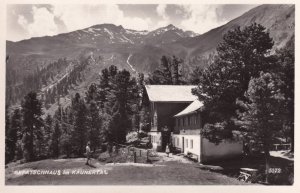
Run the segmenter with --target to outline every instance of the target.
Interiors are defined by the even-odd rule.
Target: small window
[[[153,124],[155,128],[157,125],[157,116],[156,111],[153,118]]]
[[[188,148],[188,139],[186,139],[186,148]]]
[[[190,148],[193,149],[193,140],[190,140]]]

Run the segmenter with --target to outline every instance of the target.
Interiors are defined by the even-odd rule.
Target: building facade
[[[180,151],[184,154],[198,161],[203,163],[215,160],[228,158],[238,156],[242,154],[243,150],[243,142],[240,140],[236,141],[230,140],[225,140],[218,144],[211,143],[209,140],[201,136],[200,130],[203,126],[204,122],[201,109],[203,108],[203,104],[200,101],[196,100],[182,111],[174,116],[175,120],[175,131],[172,135],[172,144],[176,149]]]
[[[145,86],[150,106],[151,128],[149,134],[154,149],[161,151],[165,150],[166,145],[170,143],[170,136],[173,131],[175,126],[174,119],[174,115],[183,109],[187,107],[190,103],[196,99],[196,96],[192,95],[191,90],[196,87],[194,86],[170,85],[147,85]]]
[[[214,160],[228,158],[241,155],[243,150],[243,145],[242,141],[233,141],[225,140],[217,145],[212,143],[201,135],[200,131],[204,124],[205,120],[203,120],[203,103],[198,100],[196,96],[192,95],[192,90],[196,86],[178,85],[146,85],[145,87],[150,107],[151,129],[148,134],[154,149],[158,151],[165,151],[166,144],[170,144],[174,148],[181,152],[185,155],[195,159],[199,162],[208,162]]]

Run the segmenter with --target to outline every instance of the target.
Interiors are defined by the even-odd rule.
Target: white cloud
[[[149,24],[152,22],[150,18],[143,19],[135,17],[133,18],[124,18],[120,20],[119,19],[120,24],[121,24],[127,28],[129,29],[142,30],[149,30]]]
[[[28,16],[20,14],[17,21],[20,26],[26,31],[29,37],[38,36],[50,35],[82,29],[94,25],[105,23],[111,23],[117,25],[121,25],[125,28],[140,30],[152,30],[157,28],[166,26],[169,24],[175,24],[181,29],[194,31],[198,33],[203,33],[211,29],[219,26],[225,23],[227,21],[220,21],[218,14],[222,10],[222,6],[216,5],[175,5],[178,7],[173,8],[165,4],[161,4],[156,7],[156,13],[160,18],[152,20],[150,16],[145,18],[129,16],[126,16],[119,6],[114,4],[84,4],[86,5],[78,4],[69,5],[65,4],[52,5],[50,10],[44,7],[39,7],[33,6],[31,14],[33,19],[29,20]],[[177,14],[176,18],[173,14]],[[63,24],[66,27],[62,27]]]
[[[181,27],[185,29],[186,30],[191,30],[200,34],[208,31],[209,30],[219,26],[225,23],[227,21],[219,21],[218,16],[218,11],[222,11],[220,6],[216,5],[182,5],[183,9],[184,9],[188,16],[187,18],[181,21]]]
[[[42,36],[47,35],[54,35],[58,33],[58,28],[54,20],[54,15],[45,8],[44,7],[38,8],[34,6],[33,5],[32,10],[33,21],[29,23],[27,19],[22,15],[18,15],[18,22],[28,33],[30,37]]]
[[[165,4],[159,4],[156,9],[157,12],[159,16],[160,16],[164,19],[168,19],[168,14],[167,16],[166,11],[167,5]]]
[[[22,15],[18,15],[18,22],[23,28],[27,28],[28,22],[26,18]]]
[[[105,23],[111,23],[117,25],[121,25],[125,28],[133,29],[138,30],[149,30],[149,27],[152,22],[150,18],[129,17],[125,17],[123,11],[119,9],[118,5],[81,5],[77,4],[69,5],[53,5],[50,11],[44,7],[39,7],[33,6],[31,12],[33,19],[31,23],[25,16],[20,14],[17,21],[20,26],[26,31],[29,37],[35,37],[49,35],[55,35],[60,33],[72,31],[85,28],[94,25]],[[58,24],[56,22],[57,19],[61,21],[65,26],[65,31],[61,31]]]
[[[159,16],[162,17],[162,18],[163,19],[158,22],[157,23],[155,27],[156,28],[167,26],[167,25],[172,23],[169,16],[168,15],[166,11],[167,5],[165,4],[160,4],[156,7],[156,11]]]
[[[93,25],[105,23],[111,23],[117,25],[121,25],[126,28],[134,29],[139,30],[145,30],[149,29],[149,24],[151,23],[151,19],[149,18],[144,19],[136,17],[125,17],[123,11],[119,9],[118,5],[53,5],[53,11],[54,15],[62,21],[65,25],[68,31],[76,30],[88,27]]]

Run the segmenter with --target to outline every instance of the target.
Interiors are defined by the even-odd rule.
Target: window
[[[188,139],[186,139],[186,148],[188,148]]]
[[[193,140],[190,140],[190,148],[193,149]]]

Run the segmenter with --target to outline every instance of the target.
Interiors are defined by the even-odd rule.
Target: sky
[[[253,4],[249,5],[245,4],[215,4],[211,5],[199,4],[195,5],[187,4],[179,5],[181,4],[82,4],[58,4],[54,5],[44,4],[11,4],[7,6],[7,40],[17,41],[33,37],[50,36],[85,28],[95,25],[105,23],[111,23],[117,25],[122,25],[125,29],[144,30],[149,31],[172,24],[184,30],[190,30],[200,34],[204,33],[214,28],[224,24],[241,15],[252,8],[258,6]]]

